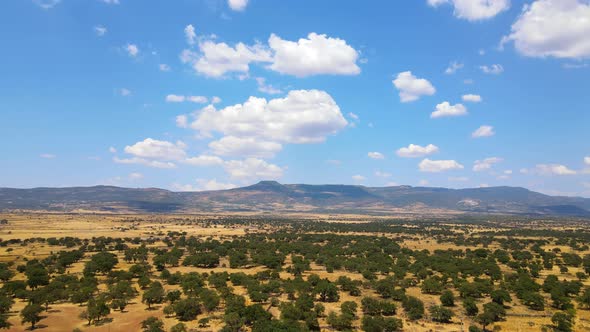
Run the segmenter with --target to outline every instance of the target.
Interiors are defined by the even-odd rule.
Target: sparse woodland
[[[499,217],[494,220],[389,220],[349,222],[248,217],[199,218],[151,217],[143,236],[102,236],[12,238],[0,241],[2,261],[0,265],[0,327],[14,331],[26,329],[92,331],[241,331],[426,331],[430,330],[455,331],[577,331],[589,327],[590,311],[590,231],[582,220],[533,221]],[[141,218],[121,220],[121,227],[129,229],[142,224]],[[191,229],[221,229],[219,235],[199,235]],[[243,229],[244,235],[224,235],[224,229]],[[13,253],[28,248],[41,250],[34,255]],[[68,321],[68,327],[51,325],[58,320]],[[134,324],[121,327],[128,320]]]

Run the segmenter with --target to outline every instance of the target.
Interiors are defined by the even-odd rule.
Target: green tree
[[[159,319],[155,317],[152,316],[142,321],[141,324],[142,330],[145,332],[164,332],[164,323]]]
[[[434,305],[429,308],[431,319],[436,322],[445,323],[449,323],[454,315],[453,311],[440,305]]]
[[[443,291],[440,297],[440,300],[442,305],[447,307],[451,307],[455,305],[455,297],[452,291],[448,290],[444,290],[446,291]]]
[[[27,304],[22,310],[20,314],[22,319],[22,324],[29,323],[31,324],[31,329],[35,329],[35,325],[41,320],[41,316],[40,315],[43,310],[41,306],[38,304]]]
[[[402,303],[402,305],[407,315],[410,320],[416,320],[421,319],[424,315],[424,306],[423,302],[419,299],[413,296],[408,296]]]
[[[142,297],[142,301],[148,305],[148,309],[151,309],[151,304],[162,303],[165,296],[165,291],[163,287],[160,282],[154,281],[149,286],[144,292]]]

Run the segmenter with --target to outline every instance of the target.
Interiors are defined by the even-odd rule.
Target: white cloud
[[[262,77],[257,77],[256,80],[258,87],[258,91],[269,94],[279,94],[283,92],[283,91],[277,88],[276,88],[269,84],[266,84],[266,79]]]
[[[187,101],[188,102],[200,103],[203,104],[208,102],[208,98],[204,96],[186,96],[180,95],[170,94],[166,96],[166,102],[169,102],[178,103]]]
[[[510,0],[427,0],[428,4],[434,7],[436,7],[440,5],[450,3],[454,8],[454,15],[459,18],[465,19],[469,21],[475,21],[489,19],[506,10],[510,7]]]
[[[348,75],[354,75],[360,73],[360,69],[357,65],[358,52],[342,39],[329,37],[323,34],[318,34],[311,32],[307,37],[294,41],[285,40],[272,33],[268,40],[268,45],[257,43],[253,45],[247,45],[241,42],[232,47],[224,42],[216,43],[211,36],[194,37],[194,40],[198,40],[198,51],[187,49],[183,50],[180,55],[181,62],[191,65],[197,73],[207,76],[219,78],[229,73],[239,73],[239,78],[244,79],[249,76],[250,64],[257,63],[268,63],[267,68],[281,73],[302,77],[321,74]]]
[[[188,50],[184,50],[181,55],[181,61],[185,63],[190,63],[197,72],[206,76],[219,78],[228,73],[232,72],[249,73],[249,64],[253,62],[272,62],[272,57],[270,51],[260,44],[256,44],[252,46],[245,45],[244,43],[239,43],[232,47],[225,43],[217,43],[211,40],[206,40],[199,43],[199,53]]]
[[[186,100],[190,102],[203,104],[208,102],[208,98],[204,96],[188,96],[187,95]]]
[[[187,128],[188,126],[188,117],[185,115],[178,115],[176,118],[176,123],[177,127],[182,128]]]
[[[222,101],[220,97],[216,96],[213,96],[211,99],[211,103],[214,104],[220,103]]]
[[[359,116],[356,114],[352,112],[349,112],[348,114],[350,118],[351,118],[356,121],[359,121]]]
[[[100,0],[104,3],[109,4],[118,4],[116,5],[120,4],[119,0]]]
[[[248,158],[244,160],[231,160],[224,163],[224,169],[232,178],[242,180],[251,180],[255,179],[274,180],[279,179],[283,174],[283,169],[277,165],[271,164],[263,160],[255,158]]]
[[[378,152],[368,152],[368,157],[372,159],[380,160],[385,158],[385,157],[382,153]]]
[[[588,156],[584,158],[584,163],[589,166],[590,166],[590,156]]]
[[[495,135],[494,129],[493,126],[486,125],[482,125],[472,133],[472,137],[474,138],[489,137]]]
[[[431,172],[436,173],[446,171],[463,169],[464,166],[454,160],[437,160],[423,159],[419,164],[419,170],[422,172]]]
[[[482,99],[480,95],[472,94],[466,94],[462,96],[462,100],[466,102],[471,102],[478,103],[482,101]]]
[[[119,90],[119,94],[122,96],[130,96],[132,92],[128,89],[126,88],[122,88]]]
[[[138,142],[133,145],[125,147],[124,151],[136,157],[142,158],[166,160],[180,160],[186,157],[186,145],[181,141],[174,143],[166,141],[163,141],[147,138],[145,140]]]
[[[132,57],[136,57],[139,53],[140,52],[138,46],[134,44],[127,44],[125,47],[125,49],[129,55],[130,56]]]
[[[122,158],[114,157],[113,160],[115,163],[126,164],[139,164],[155,168],[170,169],[177,167],[174,163],[155,160],[150,160],[142,158],[135,157],[129,158]]]
[[[55,154],[45,153],[41,154],[40,153],[40,157],[46,159],[53,159],[57,157]]]
[[[185,96],[179,95],[170,94],[166,96],[166,102],[184,102],[185,100]]]
[[[364,176],[360,175],[355,175],[351,177],[353,178],[352,179],[356,182],[361,182],[365,180],[366,178]]]
[[[114,147],[113,146],[109,147],[109,152],[112,153],[116,153],[117,151],[118,150]]]
[[[388,178],[392,176],[392,174],[387,172],[377,171],[375,172],[375,176],[384,178]]]
[[[171,70],[170,66],[166,64],[159,64],[159,70],[165,72],[167,72]]]
[[[484,65],[480,66],[481,71],[486,74],[498,75],[502,73],[504,70],[503,66],[499,64],[494,64],[490,65]]]
[[[491,167],[495,164],[503,161],[503,159],[502,158],[494,157],[489,157],[491,158],[486,158],[483,160],[477,160],[474,162],[473,171],[478,172],[491,169]]]
[[[222,190],[226,190],[236,188],[237,186],[231,183],[223,183],[219,182],[215,179],[207,180],[201,179],[197,179],[197,183],[199,184],[198,190],[196,191],[205,191]]]
[[[347,75],[354,75],[359,74],[361,70],[356,63],[359,53],[342,39],[329,37],[324,34],[318,34],[311,32],[307,38],[302,38],[295,42],[282,39],[273,33],[268,40],[269,46],[274,52],[273,61],[269,68],[283,74],[288,74],[300,77],[322,74]]]
[[[436,106],[435,111],[431,113],[431,118],[450,117],[463,116],[468,114],[467,110],[465,106],[459,103],[451,106],[449,102],[446,101],[437,105]]]
[[[573,175],[577,174],[577,172],[568,168],[568,167],[563,165],[557,164],[538,164],[535,168],[535,173],[542,175]]]
[[[426,156],[435,153],[439,151],[438,147],[432,144],[428,144],[427,146],[423,146],[411,144],[407,147],[403,147],[397,150],[397,155],[404,158],[414,158]]]
[[[219,140],[210,142],[209,146],[212,150],[214,154],[226,156],[255,157],[273,157],[274,155],[282,150],[282,144],[270,141],[261,141],[252,137],[242,138],[231,136],[225,136]]]
[[[45,10],[51,9],[57,5],[62,1],[60,0],[34,0],[34,3],[38,5],[41,8]]]
[[[218,111],[211,104],[197,113],[195,121],[190,125],[193,129],[197,130],[204,136],[209,136],[211,132],[220,132],[227,136],[244,137],[254,137],[264,141],[286,142],[299,144],[323,142],[327,136],[335,134],[346,127],[348,123],[340,111],[339,107],[329,94],[323,91],[315,90],[295,90],[289,92],[285,98],[272,99],[268,101],[264,98],[251,97],[244,103],[226,107]]]
[[[458,70],[464,67],[464,64],[463,64],[455,61],[451,62],[445,71],[445,74],[453,74]]]
[[[192,24],[190,24],[186,26],[184,30],[186,40],[189,45],[193,45],[195,43],[197,35],[196,35],[194,27]]]
[[[339,160],[336,160],[332,159],[330,160],[326,160],[326,163],[331,164],[329,165],[339,166],[343,163]]]
[[[142,179],[144,177],[143,174],[136,172],[132,173],[130,173],[128,177],[129,177],[129,179],[133,181]]]
[[[237,11],[243,11],[246,7],[248,5],[248,1],[250,0],[228,0],[228,5],[232,10]]]
[[[430,181],[423,179],[419,181],[419,185],[422,186],[426,186],[430,183],[428,182]]]
[[[392,81],[395,87],[400,91],[399,94],[401,102],[409,102],[417,100],[424,95],[433,95],[436,91],[433,85],[427,80],[422,78],[418,78],[411,73],[411,71],[408,71],[399,73],[396,79]]]
[[[512,26],[510,35],[504,37],[502,43],[512,41],[517,51],[525,56],[538,57],[573,58],[585,58],[590,57],[590,3],[586,0],[538,0],[524,6],[521,14]]]
[[[101,25],[98,25],[94,27],[94,32],[95,30],[96,35],[100,37],[105,35],[107,32],[108,31],[107,28]]]
[[[223,160],[217,156],[201,155],[200,156],[187,158],[182,161],[184,163],[193,166],[199,166],[203,167],[208,166],[214,166],[221,165],[223,164]]]

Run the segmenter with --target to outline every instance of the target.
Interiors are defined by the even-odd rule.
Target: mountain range
[[[210,212],[273,212],[353,214],[451,214],[461,213],[549,215],[590,217],[590,198],[551,196],[518,187],[498,187],[459,189],[403,186],[371,187],[352,185],[327,185],[283,184],[273,181],[262,181],[254,185],[226,190],[195,192],[176,192],[155,188],[126,188],[111,186],[18,189],[12,188],[0,188],[0,211],[27,210],[58,211],[64,212],[85,211],[125,213],[187,213]]]

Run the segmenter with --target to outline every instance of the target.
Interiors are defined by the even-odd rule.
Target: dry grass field
[[[46,240],[21,242],[27,239],[41,239],[70,237],[89,240],[101,237],[128,239],[138,238],[150,251],[147,263],[154,261],[154,249],[170,248],[164,240],[172,231],[201,240],[233,241],[257,234],[272,234],[283,230],[288,224],[258,222],[254,223],[234,222],[241,217],[237,215],[113,215],[85,213],[76,214],[14,213],[0,215],[0,219],[9,221],[0,226],[0,240],[10,243],[0,246],[0,262],[9,264],[15,274],[11,280],[28,280],[25,274],[15,268],[35,259],[42,260],[58,252],[76,249],[60,245],[50,245]],[[394,239],[400,247],[414,251],[426,250],[431,253],[436,251],[485,249],[492,251],[502,248],[502,242],[491,241],[485,244],[462,244],[452,241],[457,237],[476,239],[489,233],[507,231],[515,228],[514,224],[482,223],[472,224],[466,223],[440,222],[431,229],[441,229],[448,233],[434,237],[430,234],[421,234],[422,226],[410,233],[363,230],[362,225],[377,222],[384,222],[383,218],[360,216],[344,216],[340,220],[334,216],[292,216],[301,224],[308,222],[330,225],[357,225],[356,230],[339,232],[339,235]],[[86,308],[85,303],[77,304],[62,300],[49,304],[48,310],[41,313],[42,318],[37,325],[38,331],[141,331],[141,322],[152,316],[161,319],[167,332],[180,320],[163,312],[166,303],[156,304],[148,310],[142,299],[143,290],[135,285],[140,294],[130,300],[124,311],[111,310],[105,319],[91,325],[79,316]],[[449,323],[434,322],[427,311],[430,306],[440,304],[439,294],[423,294],[419,283],[405,288],[406,294],[419,298],[424,304],[426,313],[423,318],[411,320],[398,301],[396,317],[403,320],[403,331],[467,331],[469,326],[480,326],[474,317],[467,316],[461,304],[459,291],[450,285],[444,287],[454,293],[457,299],[454,307],[449,308],[455,313]],[[532,331],[551,330],[553,313],[561,310],[551,307],[551,296],[541,291],[545,301],[544,310],[531,310],[511,293],[512,301],[506,304],[506,318],[490,324],[487,329],[497,331]],[[329,270],[323,265],[312,262],[300,275],[305,279],[313,274],[335,283],[343,276],[360,282],[360,296],[353,296],[341,290],[338,301],[323,303],[326,314],[332,311],[339,313],[342,302],[351,301],[358,303],[357,318],[353,320],[351,330],[361,330],[361,299],[366,296],[380,298],[375,289],[365,285],[367,281],[361,273],[344,269]],[[259,263],[231,269],[228,257],[222,256],[214,267],[172,266],[166,268],[171,273],[243,273],[253,275],[269,270]],[[224,301],[216,309],[201,313],[194,319],[183,323],[189,331],[219,331],[224,325]],[[578,280],[577,272],[584,274],[583,265],[560,270],[560,264],[554,264],[551,269],[541,269],[535,280],[540,286],[549,274],[557,275],[560,280]],[[22,324],[20,313],[30,300],[17,298],[8,315],[8,322],[13,325],[7,331],[25,331],[31,324]],[[561,253],[574,253],[582,257],[590,253],[588,247],[574,249],[569,244],[557,243],[553,239],[543,246],[543,250]],[[577,308],[573,331],[590,331],[590,311]],[[95,252],[86,252],[83,258],[66,268],[65,274],[82,277],[85,266]],[[124,250],[108,250],[117,256],[118,262],[113,270],[128,270],[134,263],[125,261]],[[584,222],[541,226],[550,229],[586,230]],[[535,234],[510,236],[498,234],[497,239],[519,241],[538,240],[542,238]],[[281,280],[294,279],[286,267],[293,265],[291,254],[286,256],[279,275]],[[281,319],[281,310],[266,300],[260,304],[276,319]],[[246,305],[253,304],[246,287],[233,285],[232,293],[246,297]],[[170,285],[160,279],[158,271],[152,271],[151,280],[160,280],[166,291],[181,289],[180,285]],[[98,274],[98,293],[107,292],[106,276]],[[322,331],[334,330],[323,315],[318,320]],[[281,302],[291,302],[286,292],[274,296]],[[312,229],[296,231],[311,234],[323,234],[325,230]],[[502,272],[506,274],[515,271],[506,264],[499,264]],[[199,327],[199,319],[209,317],[210,321],[207,327]],[[411,230],[413,221],[396,223]],[[481,314],[486,299],[477,303]],[[243,216],[244,220],[257,220],[257,216]],[[582,279],[583,288],[590,286],[590,281]],[[377,279],[383,279],[387,275],[376,273]],[[538,224],[529,224],[530,227],[539,229]],[[242,330],[251,330],[250,326],[243,326]],[[128,243],[130,248],[140,245]],[[579,305],[573,300],[574,308]]]

